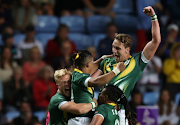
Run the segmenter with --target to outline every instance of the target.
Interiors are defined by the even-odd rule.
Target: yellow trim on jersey
[[[133,57],[130,61],[130,63],[128,67],[118,76],[118,79],[128,75],[128,74],[132,72],[135,67],[136,63],[134,58]]]
[[[76,68],[73,70],[80,73],[84,73],[82,71]]]
[[[106,74],[106,66],[107,62],[105,62],[103,70],[104,70],[104,74]]]
[[[88,91],[93,95],[93,93],[94,87],[87,87]]]
[[[116,106],[118,104],[112,103],[108,103],[109,105]]]

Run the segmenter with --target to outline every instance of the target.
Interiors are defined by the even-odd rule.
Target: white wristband
[[[112,71],[116,74],[114,75],[118,75],[120,72],[120,70],[119,69],[115,67]]]
[[[100,58],[104,59],[107,58],[107,57],[108,56],[104,55]]]
[[[93,100],[91,103],[92,107],[92,111],[95,111],[96,105],[96,104]]]

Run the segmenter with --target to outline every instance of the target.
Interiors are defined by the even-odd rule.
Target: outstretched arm
[[[151,60],[155,53],[161,41],[161,37],[159,24],[156,16],[155,15],[154,17],[155,13],[152,7],[150,6],[146,7],[145,7],[143,11],[146,15],[151,16],[153,18],[152,21],[152,40],[144,47],[143,52],[144,55],[147,60]]]
[[[88,112],[94,108],[97,107],[97,101],[96,99],[93,99],[93,103],[95,104],[87,103],[75,103],[70,101],[64,104],[59,107],[61,111],[62,110],[73,114],[81,115],[79,114],[84,114]],[[95,101],[96,103],[94,103]]]

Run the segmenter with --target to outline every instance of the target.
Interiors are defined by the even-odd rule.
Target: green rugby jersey
[[[130,95],[136,83],[141,77],[144,69],[147,64],[148,60],[146,59],[142,53],[142,52],[139,53],[134,56],[135,57],[129,56],[131,57],[124,61],[124,63],[126,66],[125,70],[116,76],[112,79],[111,80],[108,84],[111,84],[116,85],[123,91],[126,96],[127,100]],[[116,67],[117,63],[115,60],[115,58],[107,58],[103,60],[100,65],[100,69],[104,74],[108,73],[114,69]]]
[[[95,115],[99,114],[100,115],[104,118],[104,120],[102,124],[103,125],[118,125],[120,124],[119,119],[118,113],[116,109],[115,110],[115,105],[117,105],[113,103],[109,103],[107,104],[103,104],[98,106],[95,112]]]
[[[71,86],[71,101],[74,101],[76,103],[88,103],[92,102],[92,100],[94,96],[94,89],[93,87],[89,87],[87,86],[88,84],[87,85],[88,80],[90,77],[90,75],[85,73],[84,73],[78,69],[74,69],[74,72],[72,73]],[[90,112],[88,113],[80,116],[87,117],[92,117],[92,112]]]
[[[50,115],[49,125],[67,125],[68,115],[67,113],[59,109],[59,106],[65,102],[67,102],[67,100],[64,96],[57,92],[51,99],[48,107]]]

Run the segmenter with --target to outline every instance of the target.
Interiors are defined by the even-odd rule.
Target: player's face
[[[105,93],[106,88],[104,88],[101,92],[98,98],[98,104],[105,104],[106,99],[105,96],[104,91]]]
[[[94,66],[94,62],[93,58],[94,57],[90,58],[90,63],[89,61],[88,66],[90,73],[88,74],[92,74],[92,71],[95,71],[93,70]]]
[[[121,62],[127,59],[125,58],[128,53],[129,50],[127,50],[129,49],[124,47],[124,43],[120,42],[116,39],[113,41],[112,47],[112,51],[115,58],[116,62]]]
[[[71,91],[71,79],[70,74],[69,76],[68,74],[60,78],[58,89],[60,90],[61,94],[67,97],[70,97]]]

